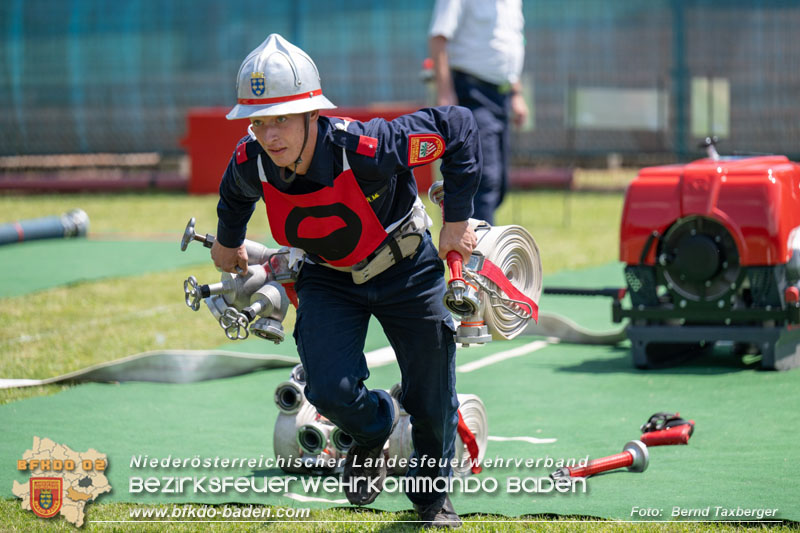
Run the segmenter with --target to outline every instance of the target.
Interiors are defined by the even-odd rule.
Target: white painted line
[[[554,443],[558,440],[555,438],[539,438],[523,436],[511,437],[489,436],[486,438],[490,441],[495,441],[499,442],[508,441],[518,441],[527,442],[533,444],[547,444]]]
[[[386,365],[396,361],[396,356],[391,345],[368,352],[365,355],[368,367],[373,368]]]
[[[508,359],[518,357],[542,349],[549,345],[548,341],[538,340],[513,349],[497,353],[469,363],[467,363],[456,368],[457,372],[465,373],[473,371]]]
[[[283,496],[300,502],[321,502],[326,503],[345,504],[349,504],[348,499],[331,499],[315,497],[307,496],[288,492],[283,494]]]

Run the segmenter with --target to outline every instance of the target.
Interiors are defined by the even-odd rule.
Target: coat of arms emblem
[[[250,79],[252,93],[256,96],[262,96],[265,91],[265,75],[261,72],[253,72],[251,75],[251,81]]]
[[[32,477],[30,480],[30,506],[32,511],[38,516],[45,518],[50,518],[56,516],[62,507],[62,498],[63,478]]]

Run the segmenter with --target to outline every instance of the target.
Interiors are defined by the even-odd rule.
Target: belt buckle
[[[383,247],[382,245],[374,252],[364,259],[355,264],[351,267],[353,272],[361,270],[366,267],[369,263],[374,257]]]

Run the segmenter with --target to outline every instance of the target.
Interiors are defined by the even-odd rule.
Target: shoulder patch
[[[260,146],[256,140],[251,139],[247,140],[242,140],[235,150],[235,155],[236,163],[240,165],[257,155],[258,155]]]
[[[374,158],[377,152],[378,146],[378,139],[344,130],[337,127],[332,131],[332,139],[334,144],[363,156]]]
[[[359,137],[358,146],[356,150],[358,154],[370,157],[374,157],[376,153],[378,141],[376,138],[361,135]]]
[[[409,147],[408,160],[408,165],[420,165],[429,163],[441,157],[445,149],[445,143],[441,136],[434,134],[410,134],[408,142]]]
[[[247,161],[248,157],[246,148],[247,144],[245,141],[237,146],[235,151],[236,157],[236,163],[240,165],[246,161]]]

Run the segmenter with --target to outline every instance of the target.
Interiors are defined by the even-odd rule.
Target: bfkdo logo
[[[84,522],[86,506],[103,494],[111,491],[111,486],[105,474],[108,468],[108,456],[91,448],[85,451],[77,452],[65,445],[57,443],[47,438],[41,438],[34,436],[32,448],[24,452],[21,459],[17,461],[17,472],[30,472],[30,476],[24,483],[13,480],[12,493],[22,500],[22,508],[31,511],[37,516],[43,518],[53,518],[60,515],[77,527],[81,527]]]
[[[44,518],[50,518],[58,514],[62,506],[63,478],[33,477],[29,480],[31,499],[30,505],[32,511],[38,516]]]

